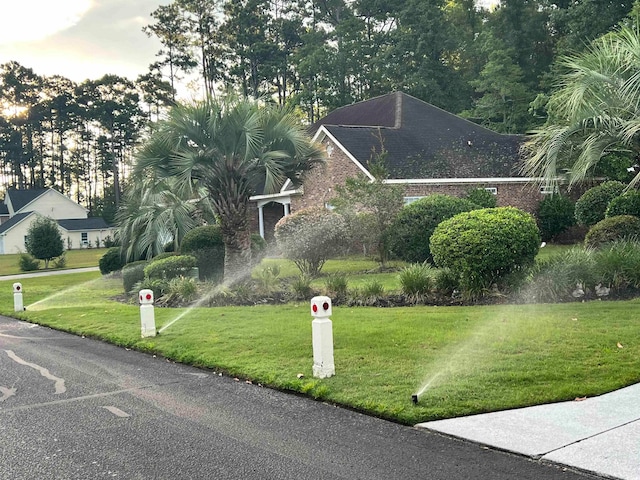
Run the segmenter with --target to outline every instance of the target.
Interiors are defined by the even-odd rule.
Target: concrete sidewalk
[[[17,280],[27,278],[32,278],[44,276],[60,275],[78,273],[90,272],[95,271],[99,271],[99,267],[86,267],[70,269],[58,270],[35,271],[30,273],[26,273],[9,275],[4,275],[0,276],[0,281],[13,280]]]
[[[576,468],[603,476],[628,480],[640,480],[640,383],[608,394],[579,401],[551,404],[418,424],[417,427],[424,428],[523,455]]]

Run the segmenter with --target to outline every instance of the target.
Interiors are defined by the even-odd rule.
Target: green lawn
[[[98,266],[99,259],[104,255],[107,249],[105,248],[94,249],[87,249],[69,250],[65,252],[66,262],[66,269]],[[23,273],[19,267],[20,254],[6,254],[0,256],[0,276]],[[44,270],[44,262],[41,261],[40,270]]]
[[[94,273],[28,279],[23,282],[26,312],[14,313],[11,281],[0,282],[0,313],[165,356],[172,359],[209,368],[269,386],[295,391],[408,424],[437,419],[596,395],[640,381],[640,333],[637,316],[640,301],[599,302],[528,306],[521,305],[462,307],[362,308],[334,307],[333,318],[336,377],[320,380],[312,378],[311,318],[308,303],[271,306],[179,309],[155,308],[158,329],[184,313],[183,318],[154,339],[140,339],[139,307],[110,300],[122,291],[120,279]],[[416,407],[411,402],[411,396],[429,383]]]

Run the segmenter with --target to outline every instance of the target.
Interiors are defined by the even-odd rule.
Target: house
[[[101,218],[88,218],[88,210],[81,206],[62,194],[50,188],[25,190],[9,189],[6,194],[4,201],[0,206],[0,254],[18,253],[26,251],[25,244],[25,238],[32,221],[39,215],[49,217],[57,221],[66,248],[78,248],[102,245],[106,237],[114,237],[115,229],[111,227]]]
[[[340,108],[332,112],[312,126],[313,138],[324,146],[327,156],[326,165],[315,168],[306,178],[302,187],[295,189],[288,180],[277,194],[252,196],[258,211],[256,225],[262,236],[268,235],[279,218],[302,208],[326,205],[335,196],[336,186],[343,184],[346,178],[363,175],[373,180],[372,167],[381,160],[387,174],[386,183],[404,185],[405,204],[433,193],[463,196],[470,188],[484,188],[496,195],[498,206],[513,206],[533,213],[546,192],[532,185],[531,179],[518,174],[519,152],[524,136],[499,134],[402,92],[394,92]]]

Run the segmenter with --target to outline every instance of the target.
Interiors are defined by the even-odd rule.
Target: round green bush
[[[312,277],[317,276],[327,259],[341,255],[345,249],[348,239],[346,222],[342,216],[321,207],[315,207],[298,211],[279,220],[275,227],[275,237],[279,248],[283,256],[293,261],[303,274]]]
[[[121,270],[125,264],[124,260],[122,256],[120,247],[110,247],[107,251],[99,260],[99,266],[100,272],[104,275],[116,271]]]
[[[605,218],[605,213],[610,202],[623,193],[625,186],[623,183],[616,181],[607,181],[586,191],[577,201],[575,207],[575,217],[579,225],[592,226]]]
[[[432,257],[429,245],[431,235],[439,223],[460,213],[477,209],[477,205],[466,199],[440,194],[434,194],[416,201],[402,208],[402,209],[389,229],[389,247],[393,256],[410,263],[422,263],[426,261],[432,262]]]
[[[551,195],[545,197],[539,204],[537,212],[537,218],[542,240],[549,241],[558,235],[564,232],[576,223],[574,213],[575,209],[575,205],[569,198],[559,195]]]
[[[122,270],[123,285],[125,293],[129,293],[133,290],[135,285],[139,282],[143,281],[145,277],[144,272],[145,267],[150,263],[144,259],[140,261],[132,262],[124,266]]]
[[[221,230],[218,225],[208,225],[194,228],[187,233],[183,239],[180,249],[181,254],[188,254],[196,257],[200,278],[218,282],[222,280],[224,271],[224,263],[225,249]]]
[[[500,279],[525,267],[532,265],[540,245],[540,233],[533,216],[514,207],[491,208],[461,213],[443,222],[436,227],[430,242],[433,258],[437,266],[449,269],[459,275],[461,288],[467,294],[475,295],[495,283],[499,283]]]
[[[611,200],[606,210],[605,217],[612,217],[622,215],[632,215],[640,218],[640,191],[636,190],[631,190]]]
[[[590,229],[585,238],[585,246],[596,248],[602,245],[619,240],[628,239],[640,238],[640,218],[629,215],[620,215],[603,219]]]
[[[487,190],[483,188],[474,188],[469,190],[464,198],[468,200],[482,208],[495,208],[497,205],[497,196]]]
[[[155,261],[153,261],[145,267],[144,272],[145,277],[152,279],[170,280],[174,278],[182,276],[185,277],[190,276],[191,270],[198,265],[195,257],[188,255],[178,255],[176,256],[172,256]]]

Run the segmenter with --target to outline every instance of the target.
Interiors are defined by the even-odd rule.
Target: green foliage
[[[188,255],[180,255],[176,256],[172,256],[155,261],[153,261],[145,267],[144,272],[145,277],[152,279],[161,279],[167,281],[180,276],[185,277],[190,276],[191,270],[195,267],[197,262],[195,257]]]
[[[629,215],[619,215],[621,216],[607,217],[596,224],[590,229],[585,238],[585,245],[589,247],[597,247],[614,241],[623,239],[640,238],[640,218]]]
[[[390,248],[394,256],[405,261],[412,263],[432,262],[432,257],[429,245],[429,240],[433,232],[439,223],[459,213],[477,209],[477,205],[466,199],[440,194],[434,194],[416,201],[406,206],[401,210],[390,228]]]
[[[314,291],[311,285],[311,279],[307,276],[303,275],[299,275],[294,277],[290,284],[290,288],[295,300],[309,300],[314,296]]]
[[[322,208],[311,208],[298,211],[281,219],[275,226],[275,237],[278,245],[284,257],[292,260],[298,267],[303,275],[311,277],[317,276],[327,259],[338,256],[346,249],[346,224],[342,216]]]
[[[536,263],[531,272],[530,278],[527,282],[521,294],[526,301],[537,302],[557,302],[572,299],[575,291],[577,295],[584,295],[585,289],[593,289],[596,283],[596,278],[594,270],[594,250],[580,247],[573,247],[572,249],[550,256]]]
[[[532,265],[540,245],[540,234],[534,218],[529,214],[512,207],[492,208],[462,213],[441,223],[435,230],[431,238],[431,248],[434,260],[437,266],[451,269],[459,275],[461,287],[464,293],[474,296],[496,284],[507,275]]]
[[[108,273],[120,270],[124,267],[125,263],[122,257],[121,251],[120,247],[112,247],[100,258],[99,263],[100,272],[104,275],[108,274]]]
[[[565,231],[576,223],[574,214],[575,210],[575,205],[569,198],[561,195],[547,195],[540,203],[536,214],[541,235],[542,241],[549,241]]]
[[[182,254],[189,254],[194,256],[197,260],[197,265],[202,279],[217,282],[222,281],[224,270],[224,261],[225,249],[221,231],[219,225],[209,225],[194,228],[187,233],[184,238],[180,250]]]
[[[402,291],[405,295],[416,298],[423,296],[429,293],[433,287],[433,270],[430,264],[426,263],[417,263],[403,269],[398,276]]]
[[[384,184],[381,179],[371,180],[365,177],[348,178],[344,184],[336,187],[338,196],[330,201],[335,208],[335,211],[343,216],[351,233],[352,238],[363,245],[370,251],[376,252],[382,265],[386,262],[389,254],[388,235],[388,229],[396,216],[403,206],[403,187],[396,185]]]
[[[177,277],[171,279],[163,291],[163,301],[169,304],[186,302],[190,302],[196,298],[198,291],[196,282],[193,278]]]
[[[262,238],[260,234],[255,233],[251,235],[251,245],[252,261],[255,263],[259,263],[264,257],[267,248],[267,244],[266,239]]]
[[[478,206],[482,208],[495,208],[497,205],[497,196],[492,193],[484,188],[477,187],[469,190],[466,194],[464,198],[470,201]]]
[[[254,275],[257,285],[258,291],[263,294],[269,295],[279,288],[280,280],[280,268],[277,264],[265,266],[254,273]]]
[[[34,271],[39,269],[40,261],[31,255],[27,253],[21,253],[19,257],[19,267],[21,271]]]
[[[37,216],[32,222],[28,228],[25,243],[26,251],[38,259],[45,261],[45,268],[48,268],[49,261],[54,258],[59,257],[64,252],[64,246],[62,237],[56,221],[50,218],[41,216]]]
[[[135,284],[142,281],[145,277],[144,270],[149,263],[148,261],[142,260],[126,264],[122,269],[122,274],[123,286],[125,293],[138,293],[133,291]]]
[[[154,302],[157,302],[165,293],[169,287],[169,282],[163,279],[159,279],[157,278],[153,279],[146,277],[141,280],[135,283],[129,293],[133,294],[137,294],[141,290],[148,289],[153,291],[154,298]]]
[[[640,191],[636,190],[630,190],[615,198],[610,201],[605,214],[606,217],[610,217],[622,215],[632,215],[640,218]]]
[[[453,295],[455,291],[459,289],[459,285],[460,281],[459,275],[456,274],[451,270],[447,268],[441,268],[436,270],[434,278],[434,286],[436,291],[442,295],[445,295],[449,296]]]
[[[348,282],[346,276],[342,274],[332,274],[325,279],[325,285],[327,296],[331,297],[335,303],[340,303],[345,301],[347,297],[348,289]]]
[[[577,201],[575,207],[575,217],[578,223],[582,225],[590,226],[594,225],[605,218],[605,214],[608,206],[611,201],[623,193],[625,186],[621,182],[615,181],[607,181],[586,191]]]
[[[54,259],[53,260],[53,268],[60,269],[62,269],[66,267],[67,263],[65,252],[63,250],[63,253],[58,257]]]

